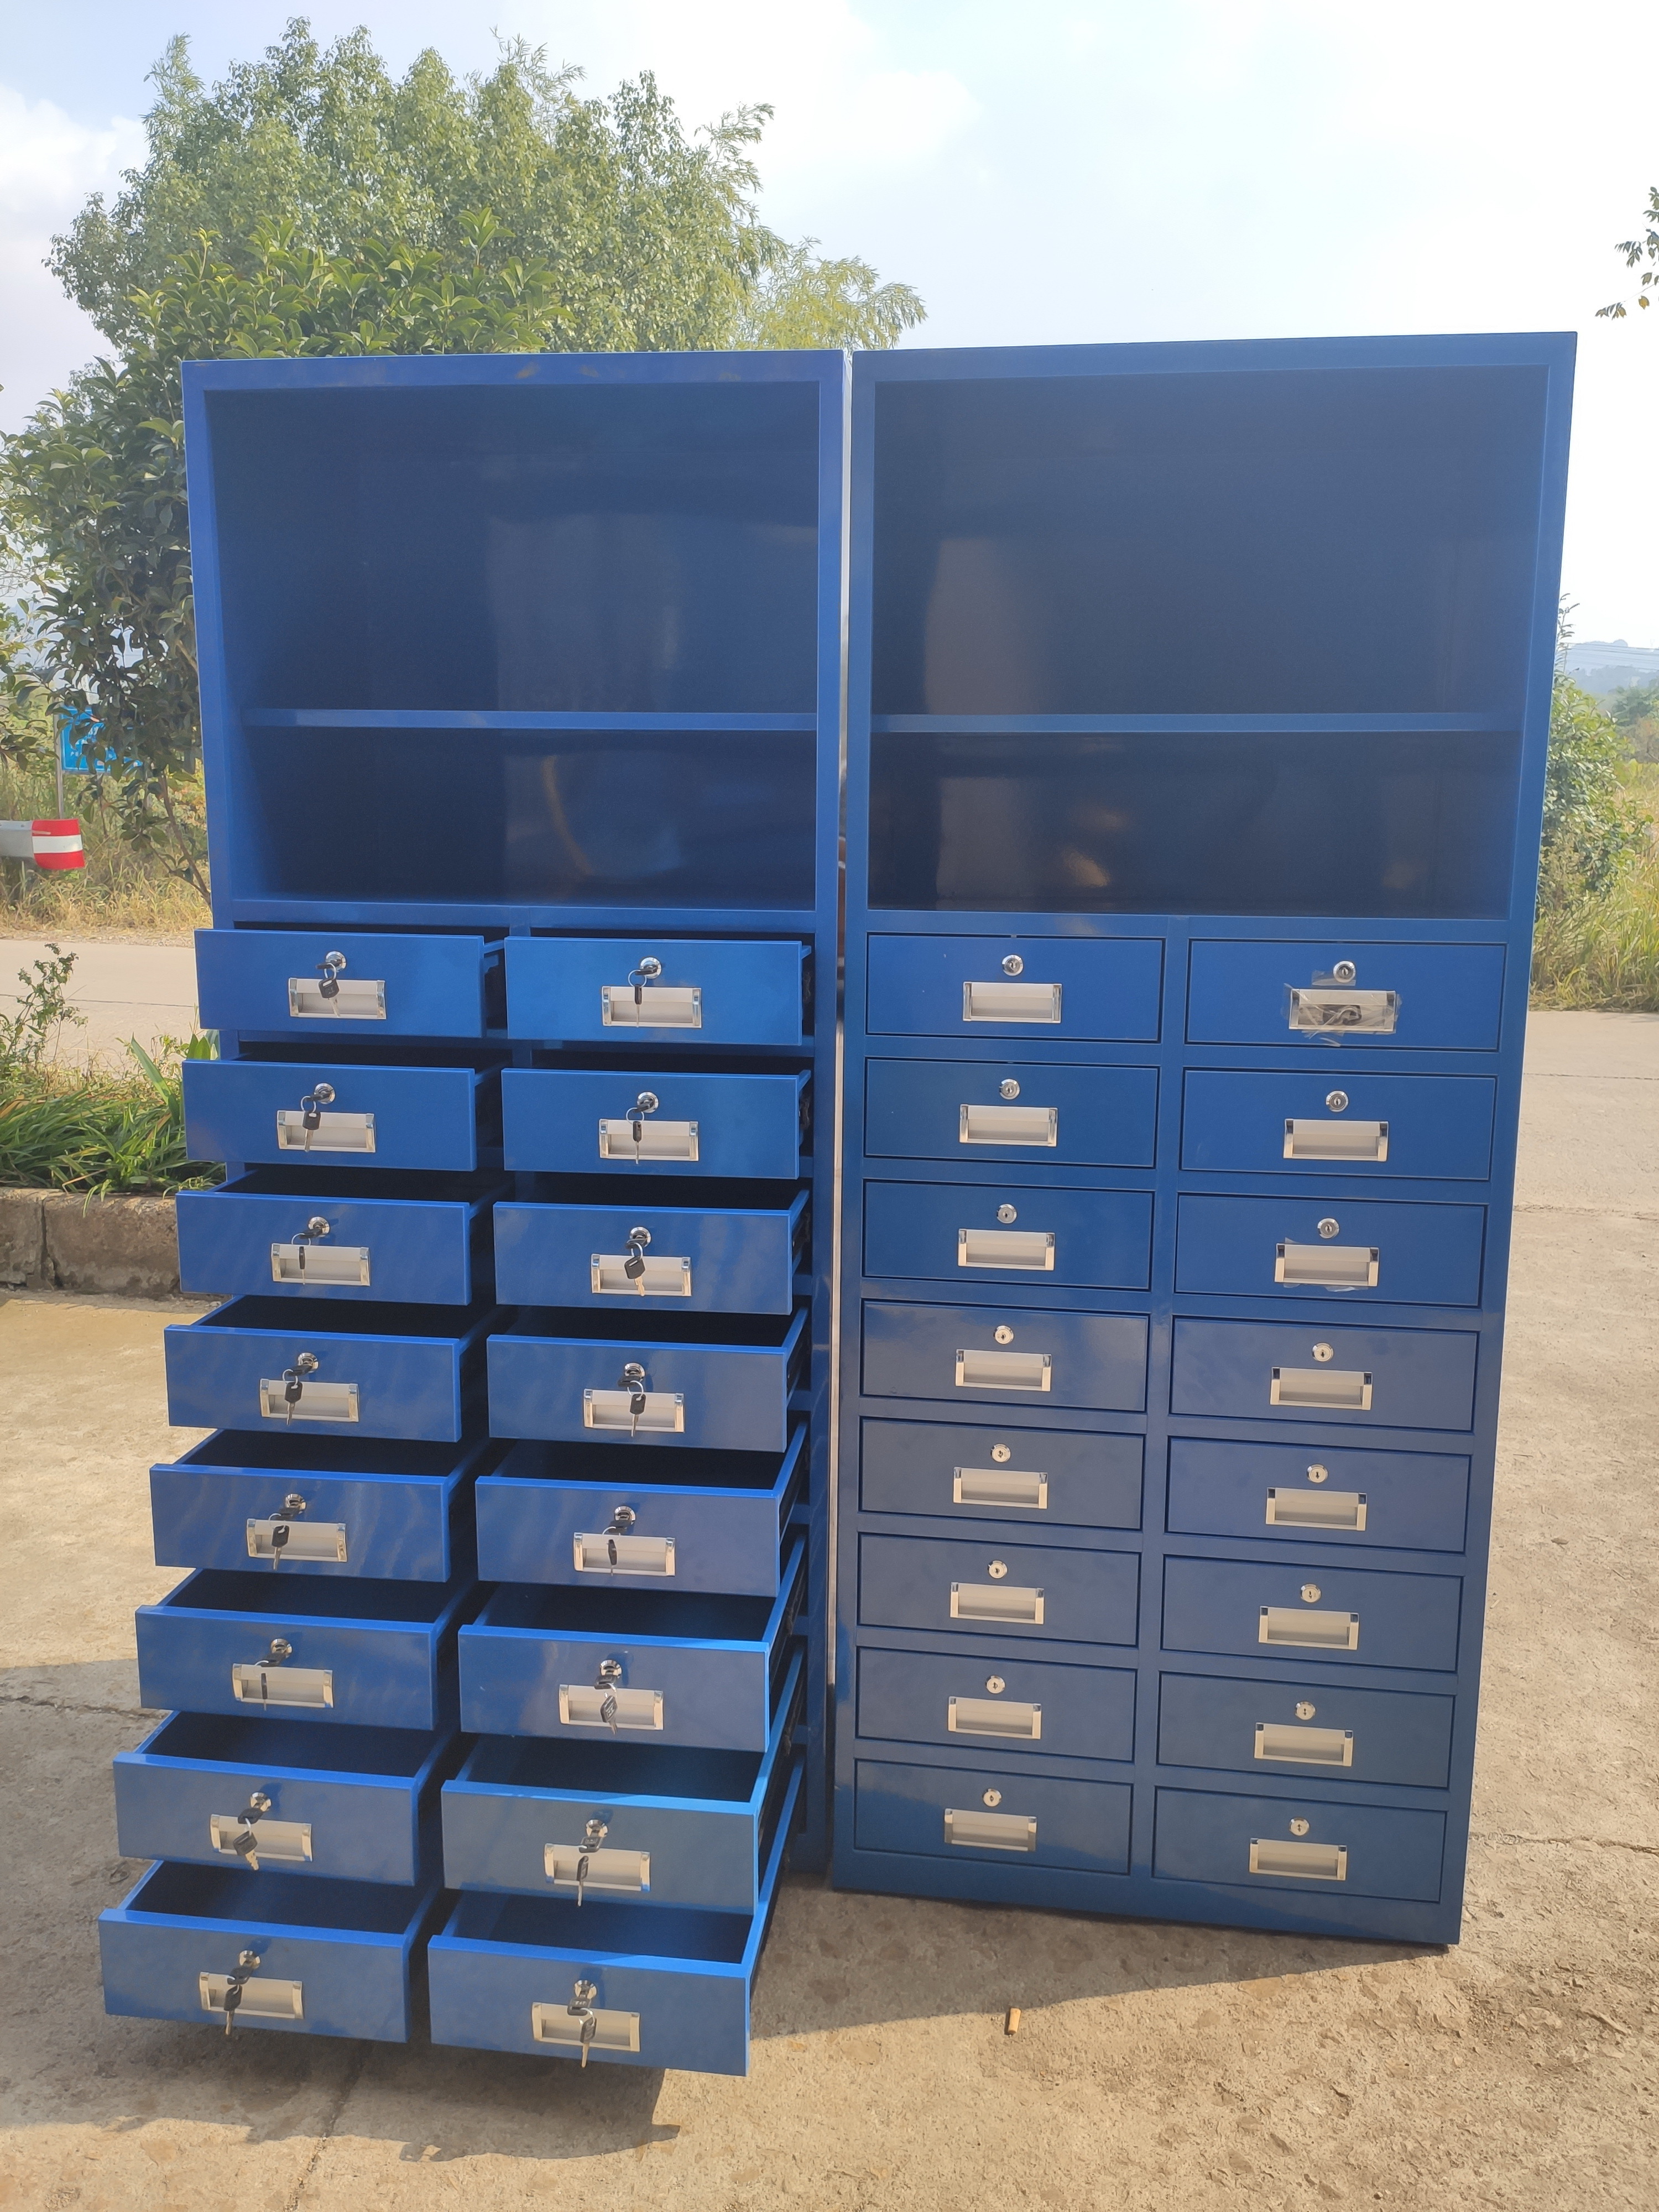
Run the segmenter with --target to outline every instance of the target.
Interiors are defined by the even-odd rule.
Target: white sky
[[[495,27],[584,66],[592,92],[650,66],[695,123],[744,100],[770,100],[778,112],[761,151],[769,220],[917,284],[931,312],[912,343],[937,345],[1575,327],[1582,343],[1565,573],[1579,635],[1659,644],[1659,554],[1652,451],[1659,380],[1659,307],[1612,325],[1594,310],[1634,289],[1612,246],[1633,233],[1659,169],[1659,9],[1651,0],[359,0],[310,9],[319,36],[364,21],[394,68],[431,43],[458,69],[488,65]],[[95,336],[39,266],[51,233],[138,153],[146,70],[173,30],[190,33],[198,68],[209,76],[276,37],[297,0],[0,0],[0,427],[95,350]]]

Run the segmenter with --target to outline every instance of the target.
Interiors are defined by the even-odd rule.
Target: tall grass
[[[209,908],[191,886],[168,874],[164,856],[120,836],[112,806],[101,800],[88,778],[66,778],[63,812],[81,818],[88,861],[84,870],[42,872],[31,862],[0,861],[0,934],[94,936],[112,933],[181,937],[209,921]],[[52,772],[29,773],[0,758],[0,819],[25,820],[58,815],[56,781]]]
[[[181,1189],[206,1188],[223,1179],[221,1165],[191,1160],[186,1146],[176,1044],[159,1064],[132,1042],[135,1071],[131,1076],[35,1067],[0,1072],[0,1184],[59,1189],[95,1198],[125,1193],[170,1195]],[[206,1040],[191,1040],[184,1051],[204,1045]]]
[[[1594,895],[1579,892],[1565,872],[1547,866],[1540,879],[1539,914],[1534,934],[1532,1003],[1539,1007],[1659,1012],[1659,853],[1649,852],[1628,860],[1605,890]]]

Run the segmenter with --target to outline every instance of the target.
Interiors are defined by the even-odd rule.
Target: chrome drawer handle
[[[952,1503],[962,1504],[1033,1510],[1047,1510],[1048,1479],[1043,1473],[1000,1468],[958,1468],[952,1471]]]
[[[546,1878],[556,1887],[574,1887],[576,1905],[580,1907],[588,1887],[616,1894],[642,1895],[650,1893],[650,1853],[603,1846],[609,1832],[608,1824],[597,1815],[586,1821],[582,1842],[575,1844],[550,1844],[544,1847],[544,1863]]]
[[[1353,1762],[1354,1741],[1353,1731],[1295,1723],[1258,1723],[1255,1729],[1254,1758],[1258,1760],[1308,1764],[1331,1767],[1351,1768]]]
[[[951,1620],[993,1621],[1000,1624],[1042,1625],[1045,1618],[1045,1591],[1037,1587],[1012,1585],[1000,1579],[985,1584],[952,1583],[950,1587],[949,1613]]]
[[[698,1160],[698,1122],[689,1121],[650,1121],[648,1117],[659,1111],[660,1102],[656,1093],[641,1090],[631,1109],[622,1117],[601,1118],[599,1123],[599,1157],[603,1160],[641,1161],[659,1159],[693,1161]]]
[[[262,1857],[281,1863],[294,1864],[310,1863],[313,1857],[312,1823],[276,1820],[266,1818],[273,1802],[265,1792],[256,1790],[251,1794],[248,1806],[237,1815],[210,1815],[210,1841],[216,1853],[240,1858],[251,1870],[258,1871]]]
[[[259,1410],[262,1419],[280,1420],[290,1426],[295,1419],[357,1423],[360,1418],[359,1386],[354,1382],[319,1382],[313,1380],[320,1364],[315,1353],[301,1351],[280,1377],[259,1379]]]
[[[1389,1125],[1386,1121],[1324,1121],[1306,1118],[1286,1118],[1284,1123],[1283,1157],[1287,1159],[1341,1162],[1387,1162],[1389,1156]]]
[[[1054,1272],[1056,1233],[1014,1230],[963,1229],[957,1231],[957,1265],[963,1267],[985,1267],[1036,1272]]]
[[[661,984],[662,962],[648,955],[629,973],[627,986],[601,986],[601,1025],[699,1030],[702,1026],[702,996],[699,986]]]
[[[1054,1024],[1060,1023],[1062,988],[1059,983],[1009,980],[963,981],[962,1018],[964,1023],[984,1022]]]
[[[309,977],[291,977],[287,981],[290,1018],[375,1020],[386,1019],[386,986],[383,979],[345,979],[346,957],[337,950],[328,952],[315,971],[316,981]]]
[[[1049,1392],[1052,1382],[1052,1355],[1046,1352],[1021,1352],[998,1348],[957,1348],[955,1352],[955,1383],[957,1388],[1014,1389]]]
[[[1344,1246],[1325,1243],[1309,1244],[1286,1241],[1278,1243],[1273,1280],[1279,1284],[1347,1289],[1357,1287],[1376,1287],[1379,1277],[1380,1248]]]
[[[1259,1613],[1258,1641],[1261,1644],[1355,1652],[1359,1647],[1360,1616],[1355,1613],[1335,1611],[1301,1611],[1291,1607],[1261,1607]]]
[[[312,1709],[331,1708],[334,1705],[333,1670],[287,1667],[294,1648],[285,1638],[275,1637],[261,1661],[232,1665],[232,1694],[237,1702],[268,1707],[274,1705],[296,1706]]]
[[[374,1114],[327,1110],[337,1096],[331,1084],[319,1081],[302,1097],[297,1109],[279,1108],[275,1114],[277,1149],[312,1152],[334,1151],[373,1153],[376,1149]]]
[[[1251,1875],[1346,1882],[1347,1876],[1347,1850],[1344,1846],[1309,1842],[1251,1838],[1248,1869]]]
[[[276,1571],[284,1557],[343,1565],[348,1562],[347,1524],[337,1522],[311,1522],[301,1519],[307,1509],[305,1498],[295,1492],[284,1498],[283,1512],[262,1519],[248,1518],[246,1526],[246,1550],[251,1559],[270,1559]]]
[[[944,1814],[945,1841],[951,1846],[1032,1853],[1037,1849],[1037,1820],[1034,1817],[968,1808],[945,1808]]]
[[[331,1236],[331,1224],[320,1214],[310,1217],[304,1228],[286,1243],[273,1243],[270,1248],[272,1280],[278,1282],[339,1284],[368,1286],[371,1279],[368,1247],[326,1245],[321,1241]]]
[[[947,1733],[1009,1741],[1036,1741],[1041,1740],[1042,1705],[1037,1702],[951,1696],[947,1702]]]
[[[292,2021],[304,2019],[303,1985],[301,1981],[258,1977],[261,1956],[250,1949],[240,1953],[237,1968],[233,1974],[203,1972],[198,1975],[198,1996],[202,2010],[223,2016],[226,2035],[230,2036],[236,2018]]]
[[[538,2044],[580,2053],[580,2064],[585,2069],[591,2051],[639,2052],[641,2015],[637,2013],[595,2007],[598,1986],[584,1978],[574,1983],[572,2002],[564,2006],[537,2002],[531,2007],[532,2037]]]
[[[959,1107],[958,1141],[962,1144],[1050,1147],[1057,1146],[1058,1108],[962,1103]]]
[[[1318,978],[1309,987],[1287,987],[1287,1026],[1294,1032],[1329,1032],[1392,1034],[1395,1032],[1399,1004],[1398,994],[1390,990],[1352,988],[1351,966],[1348,975]]]
[[[1366,1493],[1325,1491],[1322,1489],[1294,1490],[1269,1487],[1266,1498],[1265,1524],[1270,1526],[1314,1528],[1331,1528],[1364,1533],[1367,1526],[1368,1497]]]
[[[1373,1381],[1370,1371],[1341,1370],[1323,1365],[1308,1369],[1275,1367],[1271,1373],[1269,1399],[1270,1405],[1334,1410],[1371,1410],[1373,1406]]]

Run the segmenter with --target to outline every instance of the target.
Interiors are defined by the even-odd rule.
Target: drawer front
[[[453,1442],[463,1435],[463,1397],[480,1364],[476,1340],[331,1334],[297,1312],[292,1330],[173,1324],[164,1332],[169,1422],[176,1425]],[[315,1368],[302,1375],[299,1362],[314,1359]]]
[[[1150,1280],[1152,1199],[1149,1193],[1054,1188],[1038,1191],[1021,1188],[872,1182],[865,1190],[865,1272],[869,1275],[1040,1286],[1146,1289]]]
[[[343,933],[331,926],[319,930],[288,931],[202,929],[196,935],[200,1020],[203,1028],[316,1038],[334,1030],[355,1037],[416,1036],[475,1039],[485,1035],[485,976],[500,955],[480,937]]]
[[[589,1455],[578,1447],[568,1450],[572,1473],[560,1474],[561,1453],[521,1443],[477,1489],[480,1571],[486,1579],[596,1589],[612,1587],[772,1596],[781,1586],[782,1531],[805,1482],[805,1431],[798,1427],[782,1461],[765,1461],[773,1480],[750,1488],[734,1488],[732,1455],[712,1455],[701,1486],[689,1469],[685,1483],[668,1486],[649,1459],[607,1457],[616,1470],[609,1481],[596,1478]]]
[[[1175,1413],[1249,1419],[1467,1431],[1472,1425],[1478,1338],[1471,1332],[1337,1328],[1322,1320],[1295,1323],[1214,1322],[1184,1319],[1175,1322],[1170,1403]]]
[[[799,1322],[781,1347],[646,1343],[635,1340],[496,1335],[489,1346],[490,1427],[495,1436],[778,1453],[787,1445],[790,1394],[805,1339]],[[643,1377],[632,1383],[623,1370],[642,1367]],[[635,1414],[635,1400],[642,1394],[646,1403]]]
[[[1134,1553],[1048,1547],[1006,1541],[998,1534],[976,1540],[864,1535],[860,1540],[859,1617],[861,1624],[1020,1641],[1072,1642],[1105,1645],[1133,1644],[1138,1635],[1139,1559]]]
[[[1029,1752],[1042,1757],[1126,1760],[1133,1757],[1134,1673],[1131,1670],[1033,1662],[1015,1653],[992,1661],[866,1647],[857,1653],[857,1727],[860,1738],[936,1745],[972,1758]]]
[[[234,1187],[207,1192],[182,1192],[176,1200],[180,1289],[202,1294],[272,1296],[289,1299],[468,1304],[475,1295],[473,1262],[481,1209],[465,1202],[299,1196],[242,1192]]]
[[[1184,1169],[1212,1172],[1265,1172],[1344,1177],[1485,1180],[1490,1173],[1496,1085],[1484,1078],[1373,1076],[1334,1061],[1314,1073],[1190,1071],[1185,1079],[1182,1151]]]
[[[514,1036],[568,1042],[624,1042],[637,1036],[656,1042],[725,1047],[758,1044],[799,1047],[805,1040],[807,950],[799,940],[755,941],[571,938],[510,939],[506,948],[508,1028]]]
[[[115,1754],[114,1779],[118,1850],[124,1857],[166,1860],[310,1879],[335,1879],[409,1885],[418,1879],[422,1809],[436,1812],[438,1741],[416,1772],[326,1772],[313,1770],[294,1735],[318,1735],[299,1723],[264,1763],[248,1754],[208,1758],[170,1755],[166,1747],[177,1726],[172,1719],[136,1750]],[[283,1724],[266,1722],[260,1732],[276,1738]],[[365,1758],[386,1739],[365,1736]],[[247,1900],[258,1911],[256,1887]]]
[[[855,1767],[854,1834],[857,1848],[1024,1867],[1116,1875],[1127,1870],[1131,1790],[1126,1784],[1037,1777],[977,1764],[946,1768],[860,1759]]]
[[[1271,1044],[1338,1038],[1346,1044],[1413,1049],[1492,1050],[1498,1046],[1505,953],[1502,945],[1369,943],[1282,939],[1194,942],[1191,949],[1187,1037],[1194,1042]]]
[[[1252,1681],[1166,1674],[1160,1685],[1158,1759],[1164,1765],[1381,1784],[1443,1790],[1448,1784],[1454,1705],[1451,1698],[1353,1688],[1347,1685]]]
[[[1441,1813],[1402,1810],[1301,1797],[1260,1797],[1164,1789],[1157,1795],[1153,1872],[1158,1877],[1260,1889],[1434,1902],[1440,1894],[1445,1822]]]
[[[1221,1197],[1187,1194],[1179,1198],[1176,1290],[1194,1295],[1329,1299],[1474,1307],[1480,1304],[1486,1209],[1474,1206],[1407,1204],[1350,1199]]]
[[[863,1388],[869,1395],[1012,1403],[1042,1409],[1051,1407],[1139,1412],[1146,1407],[1147,1325],[1144,1316],[991,1308],[961,1308],[869,1301],[863,1311]]]
[[[1150,1166],[1154,1160],[1158,1076],[1147,1068],[1050,1065],[1030,1061],[871,1060],[866,1066],[865,1149],[873,1158],[936,1159],[1045,1167],[1061,1165]]]
[[[501,1079],[507,1166],[526,1172],[794,1179],[802,1172],[802,1155],[809,1140],[806,1112],[811,1078],[794,1074],[715,1074],[508,1069]],[[639,1105],[654,1097],[655,1108]]]
[[[1164,1650],[1332,1662],[1361,1666],[1451,1672],[1456,1668],[1462,1583],[1456,1577],[1298,1565],[1269,1562],[1170,1559],[1165,1562],[1163,1642]]]
[[[108,2014],[179,2021],[223,2033],[225,1984],[239,1973],[246,1978],[234,2019],[235,2032],[260,2031],[407,2042],[410,2027],[410,1966],[415,1943],[435,1902],[435,1893],[349,1881],[300,1882],[288,1876],[161,1863],[151,1869],[121,1905],[99,1915],[105,2009]]]
[[[336,1064],[185,1060],[181,1067],[187,1141],[193,1158],[298,1164],[312,1159],[328,1165],[470,1172],[478,1165],[481,1078],[467,1068],[363,1066]]]
[[[494,1209],[497,1294],[505,1304],[591,1308],[625,1314],[631,1306],[653,1312],[722,1312],[786,1314],[791,1310],[796,1272],[805,1267],[804,1194],[786,1209],[711,1211],[633,1203],[617,1206],[502,1203]]]
[[[232,1432],[215,1437],[179,1462],[153,1466],[150,1476],[155,1553],[157,1565],[242,1571],[265,1569],[280,1579],[295,1575],[440,1583],[473,1571],[471,1474],[483,1454],[470,1450],[444,1474],[323,1472],[311,1452],[301,1467],[275,1464],[282,1451],[258,1450],[257,1464],[240,1463],[249,1443],[257,1449],[266,1439],[246,1439]]]
[[[993,1426],[871,1419],[862,1423],[860,1504],[865,1512],[890,1512],[1010,1522],[1039,1531],[1051,1526],[1139,1528],[1142,1521],[1143,1438],[1051,1429],[1000,1429]]]
[[[870,1032],[970,1037],[1007,1036],[1042,1039],[1155,1041],[1158,1037],[1164,947],[1159,940],[1049,939],[1000,935],[957,937],[884,935],[869,940],[868,1022]]]
[[[603,1830],[599,1847],[617,1856],[590,1868],[583,1902],[633,1901],[659,1907],[750,1913],[761,1906],[763,1876],[790,1780],[789,1720],[797,1700],[790,1691],[781,1699],[766,1753],[758,1759],[726,1753],[615,1746],[483,1743],[441,1794],[445,1886],[575,1900],[575,1877],[594,1822]],[[803,1670],[799,1655],[792,1663],[792,1677]]]
[[[1171,1532],[1254,1538],[1270,1536],[1280,1541],[1462,1552],[1465,1540],[1470,1462],[1456,1455],[1357,1449],[1347,1446],[1257,1444],[1176,1437],[1170,1443],[1168,1525]]]

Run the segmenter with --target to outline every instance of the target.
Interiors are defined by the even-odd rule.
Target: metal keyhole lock
[[[1323,1595],[1321,1586],[1316,1583],[1309,1583],[1301,1586],[1300,1595],[1304,1602],[1310,1605],[1318,1603]]]
[[[1310,1822],[1304,1818],[1292,1818],[1289,1824],[1290,1832],[1296,1837],[1304,1837],[1310,1832]]]
[[[1322,1239],[1328,1241],[1340,1235],[1340,1224],[1334,1218],[1324,1217],[1317,1223],[1317,1233]]]
[[[337,998],[340,988],[339,978],[347,968],[347,957],[337,950],[327,952],[316,971],[321,979],[319,987],[319,995],[325,1000]]]
[[[1000,1559],[994,1559],[988,1564],[988,1573],[991,1579],[997,1580],[1004,1578],[1007,1576],[1009,1570],[1006,1563]]]
[[[1331,1113],[1339,1114],[1346,1110],[1350,1102],[1348,1093],[1337,1088],[1327,1094],[1324,1103]]]
[[[607,1822],[595,1815],[587,1820],[585,1826],[582,1848],[578,1856],[575,1878],[575,1901],[579,1908],[582,1905],[585,1884],[591,1870],[591,1856],[601,1847],[609,1832]]]
[[[295,1233],[291,1241],[296,1252],[299,1277],[302,1281],[305,1277],[307,1249],[312,1243],[325,1238],[331,1234],[331,1224],[319,1213],[309,1218],[301,1231]]]
[[[273,1800],[266,1792],[257,1790],[251,1792],[247,1805],[236,1817],[240,1824],[240,1832],[231,1840],[230,1849],[243,1859],[251,1870],[258,1871],[257,1822],[272,1810]]]
[[[637,1516],[635,1510],[625,1504],[616,1505],[604,1534],[606,1537],[609,1565],[613,1572],[617,1567],[618,1557],[616,1539],[618,1535],[625,1535],[634,1526]]]
[[[1294,1708],[1295,1717],[1301,1721],[1310,1721],[1316,1717],[1316,1707],[1310,1702],[1304,1700],[1297,1703]]]
[[[641,1295],[644,1295],[643,1279],[646,1269],[646,1252],[652,1242],[651,1232],[642,1225],[630,1228],[623,1265],[624,1276],[634,1284]]]
[[[302,1352],[296,1355],[292,1366],[283,1370],[283,1376],[286,1425],[291,1425],[295,1407],[301,1399],[306,1378],[316,1373],[319,1365],[319,1357],[308,1352]]]
[[[1306,1470],[1308,1480],[1312,1484],[1317,1485],[1324,1483],[1328,1478],[1329,1470],[1324,1464],[1316,1462],[1310,1464]]]
[[[1012,1456],[1012,1448],[1003,1443],[997,1443],[991,1448],[990,1456],[994,1462],[999,1465],[1006,1464]]]
[[[1357,978],[1357,968],[1354,962],[1344,959],[1334,963],[1332,973],[1334,981],[1340,984],[1352,985]]]
[[[629,1361],[623,1365],[617,1386],[629,1393],[630,1434],[637,1435],[639,1420],[647,1410],[647,1370],[638,1361]]]
[[[623,1666],[620,1660],[611,1657],[601,1661],[596,1673],[594,1687],[605,1693],[599,1709],[599,1717],[614,1735],[617,1732],[618,1709],[615,1691],[622,1683]]]
[[[567,2008],[568,2014],[580,2022],[580,2068],[585,2069],[588,2062],[590,2050],[598,2030],[598,2017],[593,2009],[593,2002],[599,1994],[597,1985],[591,1981],[579,1978],[574,1984],[572,2000]]]
[[[997,1674],[993,1674],[987,1679],[985,1686],[987,1692],[992,1695],[1000,1695],[1006,1690],[1006,1679]]]
[[[229,2037],[233,2030],[234,2013],[241,2002],[244,1985],[258,1970],[262,1963],[261,1954],[250,1949],[246,1949],[239,1954],[237,1971],[228,1978],[223,2003],[226,2037]]]
[[[994,1808],[1002,1802],[1002,1794],[999,1790],[992,1789],[983,1792],[982,1802],[987,1808]]]
[[[1334,1358],[1334,1348],[1328,1342],[1322,1341],[1315,1343],[1311,1348],[1312,1357],[1316,1363],[1322,1364],[1330,1363]]]
[[[999,1223],[1006,1225],[1013,1224],[1018,1218],[1018,1210],[1012,1204],[1005,1203],[998,1206],[996,1212],[996,1218]]]
[[[1006,1346],[1012,1343],[1014,1340],[1014,1330],[1006,1324],[1000,1324],[994,1330],[994,1340],[1000,1346]]]
[[[1011,977],[1016,977],[1023,973],[1024,964],[1022,956],[1012,952],[1002,959],[1001,965],[1004,974]]]
[[[641,1091],[627,1116],[630,1122],[631,1140],[636,1150],[642,1145],[644,1132],[643,1117],[657,1111],[660,1103],[658,1094],[648,1091]]]
[[[279,1568],[282,1553],[290,1540],[291,1532],[289,1518],[304,1514],[307,1508],[307,1500],[300,1493],[291,1492],[286,1495],[283,1502],[283,1519],[274,1519],[270,1532],[273,1572]]]
[[[1006,1101],[1016,1100],[1020,1095],[1020,1085],[1017,1079],[1004,1079],[999,1085],[999,1095]]]
[[[653,956],[645,956],[629,975],[628,981],[633,988],[634,1002],[636,1007],[642,1006],[643,988],[644,985],[660,977],[663,971],[662,963]]]
[[[332,1085],[325,1082],[319,1082],[301,1101],[301,1125],[307,1141],[305,1148],[308,1150],[310,1136],[320,1129],[323,1109],[334,1102],[337,1094]]]

